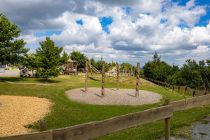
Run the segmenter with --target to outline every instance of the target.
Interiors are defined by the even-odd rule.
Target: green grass
[[[124,140],[122,139],[131,140],[152,140],[161,138],[164,134],[164,122],[162,119],[161,121],[157,121],[157,122],[144,125],[117,132],[110,135],[99,138],[97,139],[104,140],[110,140],[115,139]],[[171,135],[179,136],[184,137],[188,137],[189,134],[186,134],[178,132],[180,130],[184,131],[183,130],[182,128],[185,128],[187,125],[187,129],[189,129],[189,125],[194,122],[200,120],[205,116],[210,113],[210,106],[206,106],[208,107],[201,107],[188,110],[184,111],[175,112],[172,118],[171,127]]]
[[[54,104],[52,110],[50,114],[44,118],[47,124],[49,129],[59,128],[73,125],[92,121],[101,120],[115,116],[143,110],[159,106],[163,103],[163,99],[160,103],[155,104],[138,106],[116,106],[90,105],[78,103],[70,100],[66,97],[65,92],[67,90],[84,86],[84,76],[60,76],[48,82],[41,79],[29,78],[0,78],[0,94],[2,95],[33,96],[50,99]],[[110,135],[102,138],[103,139],[153,139],[162,136],[163,126],[164,126],[161,121],[149,124],[133,128]],[[201,109],[195,109],[187,111],[176,113],[173,120],[173,130],[183,127],[183,126],[199,119],[208,113],[209,108],[203,108]],[[161,94],[165,98],[172,100],[179,100],[184,98],[183,95],[176,92],[173,92],[169,89],[152,84],[149,82],[143,80],[140,89],[151,91]],[[135,77],[123,77],[119,88],[135,88]],[[106,80],[105,87],[110,88],[116,88],[115,78],[107,77]],[[89,82],[89,87],[100,87],[100,77],[93,77]],[[4,81],[11,81],[17,83],[46,83],[51,84],[47,86],[35,85],[11,84]],[[33,124],[33,128],[38,128],[38,123]],[[193,112],[197,112],[192,117]]]

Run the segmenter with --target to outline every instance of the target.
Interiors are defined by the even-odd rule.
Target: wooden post
[[[196,92],[194,89],[193,94],[193,98],[195,96],[195,92]]]
[[[133,72],[132,70],[133,76],[134,78],[135,76],[135,69],[133,65]]]
[[[207,89],[205,87],[204,91],[204,95],[207,95]]]
[[[180,92],[180,88],[182,87],[178,86],[178,92]]]
[[[85,76],[85,92],[87,92],[88,82],[88,77],[89,79],[88,73],[89,69],[88,71],[88,61],[86,61],[85,68],[86,75]]]
[[[139,96],[139,81],[140,83],[139,76],[139,71],[140,63],[137,63],[136,74],[136,94],[135,95],[136,97]]]
[[[165,140],[170,140],[170,118],[166,118],[165,121]]]
[[[75,67],[76,71],[76,75],[78,75],[77,66],[77,62]]]
[[[104,80],[105,74],[104,67],[104,63],[103,61],[102,68],[102,83],[101,81],[102,86],[101,89],[102,87],[101,91],[101,95],[104,96],[105,91],[104,90]]]
[[[120,74],[119,64],[118,63],[116,64],[117,70],[117,90],[119,90],[119,72]]]
[[[132,76],[132,72],[133,70],[131,65],[130,72],[130,76]]]
[[[188,87],[186,85],[185,88],[184,94],[186,94],[187,90]]]

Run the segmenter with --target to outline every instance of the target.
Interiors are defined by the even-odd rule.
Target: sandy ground
[[[48,99],[42,98],[32,97],[18,96],[14,96],[0,95],[0,137],[5,136],[21,134],[27,133],[32,131],[33,130],[23,127],[25,126],[32,123],[36,122],[41,119],[48,113],[50,112],[50,108],[52,104]]]
[[[159,102],[162,97],[160,94],[155,93],[147,91],[142,90],[138,91],[140,92],[139,97],[135,97],[135,90],[133,89],[118,89],[120,90],[112,89],[105,89],[105,95],[103,98],[101,95],[101,89],[99,88],[88,88],[88,92],[86,93],[85,93],[83,88],[78,88],[80,89],[75,89],[67,91],[66,93],[70,100],[76,101],[82,103],[90,104],[105,105],[139,105],[155,103]]]

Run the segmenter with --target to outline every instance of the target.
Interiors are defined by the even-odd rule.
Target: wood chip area
[[[139,96],[137,97],[135,97],[135,89],[120,89],[118,90],[109,88],[105,89],[105,95],[103,96],[101,96],[101,88],[88,88],[88,90],[85,94],[84,89],[80,88],[79,89],[75,89],[67,91],[66,93],[69,99],[78,102],[88,104],[107,105],[137,105],[150,104],[159,102],[162,97],[161,95],[153,92],[143,90],[139,90]]]
[[[33,130],[23,127],[25,126],[32,123],[36,122],[41,119],[48,113],[50,112],[50,109],[52,104],[48,99],[35,97],[15,96],[0,95],[0,137],[5,136],[21,134],[28,133],[32,131]]]

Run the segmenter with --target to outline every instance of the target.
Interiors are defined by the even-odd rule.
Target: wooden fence
[[[202,95],[204,96],[200,96],[173,102],[168,105],[143,111],[142,112],[132,113],[125,115],[115,117],[101,121],[97,121],[78,125],[68,127],[64,128],[51,130],[47,131],[21,135],[6,137],[1,137],[0,140],[82,140],[91,139],[112,133],[121,130],[152,122],[164,119],[165,123],[165,140],[169,140],[170,138],[170,119],[175,111],[183,110],[210,104],[210,95]]]
[[[193,96],[198,96],[205,95],[210,93],[210,91],[208,91],[204,89],[205,90],[193,89],[192,88],[185,86],[180,86],[168,84],[168,83],[155,80],[148,78],[142,77],[142,78],[152,82],[158,85],[159,85],[169,88],[173,90],[176,90],[183,93],[184,94],[189,94]]]

